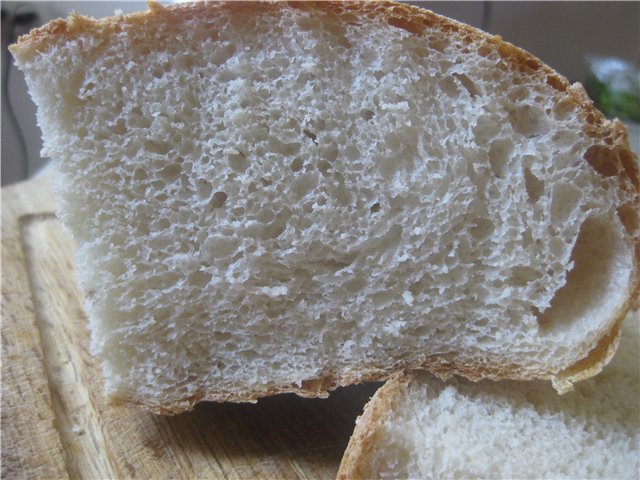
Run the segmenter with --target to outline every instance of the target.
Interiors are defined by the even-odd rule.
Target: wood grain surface
[[[89,352],[89,336],[80,293],[76,285],[73,263],[74,243],[55,217],[49,177],[2,189],[2,478],[85,479],[130,478],[158,479],[229,478],[333,478],[354,426],[355,419],[379,385],[374,384],[338,389],[327,399],[305,399],[292,395],[282,395],[260,400],[257,404],[227,404],[201,403],[194,411],[173,417],[158,416],[139,409],[110,406],[103,399],[100,366]]]

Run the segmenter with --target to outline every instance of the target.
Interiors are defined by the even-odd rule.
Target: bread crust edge
[[[365,406],[363,413],[356,421],[356,425],[343,456],[337,473],[336,480],[362,479],[373,478],[370,465],[366,460],[371,457],[371,451],[377,443],[377,434],[382,420],[388,412],[393,411],[392,405],[395,399],[406,393],[406,387],[412,379],[411,375],[401,372],[392,376],[383,386],[379,388]]]

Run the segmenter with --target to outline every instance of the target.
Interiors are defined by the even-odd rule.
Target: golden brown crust
[[[466,363],[462,361],[453,354],[439,355],[430,355],[415,362],[397,362],[387,366],[375,367],[339,374],[328,374],[319,378],[302,381],[300,385],[296,384],[274,386],[261,390],[250,390],[222,391],[211,389],[202,389],[188,397],[168,403],[150,403],[148,399],[136,398],[135,396],[111,398],[111,403],[137,405],[157,414],[173,415],[192,410],[197,403],[204,401],[227,402],[255,402],[260,398],[287,393],[293,393],[306,398],[325,398],[332,391],[339,387],[369,382],[386,381],[399,374],[409,376],[412,372],[426,370],[432,373],[442,380],[455,376],[460,376],[472,381],[479,381],[484,379],[499,380],[516,380],[525,381],[535,379],[551,380],[559,393],[565,393],[573,389],[572,384],[589,378],[597,374],[610,361],[618,347],[620,335],[620,327],[626,315],[626,310],[625,315],[621,317],[609,334],[602,338],[586,357],[561,372],[552,373],[531,369],[526,369],[519,365]]]
[[[554,388],[560,393],[565,393],[573,389],[572,384],[590,378],[601,372],[604,367],[609,363],[615,354],[619,344],[621,332],[621,326],[628,310],[627,308],[624,313],[618,320],[608,334],[601,338],[595,347],[591,350],[587,356],[556,375],[552,380]]]
[[[98,31],[104,35],[122,29],[125,25],[142,26],[161,21],[173,24],[193,13],[214,16],[223,9],[233,12],[278,11],[283,8],[294,8],[323,12],[334,16],[347,23],[357,22],[360,17],[375,18],[416,35],[421,35],[435,49],[439,38],[449,35],[461,40],[467,50],[476,49],[482,56],[497,52],[501,60],[495,67],[508,72],[522,72],[564,94],[561,106],[577,109],[580,118],[584,123],[584,132],[594,140],[595,153],[585,155],[585,160],[604,176],[617,177],[622,190],[634,193],[636,200],[624,213],[640,217],[640,174],[633,155],[630,151],[625,128],[620,122],[607,120],[594,106],[581,85],[572,85],[563,77],[531,55],[496,36],[492,36],[471,27],[416,7],[390,2],[262,2],[257,4],[242,2],[202,2],[164,7],[151,2],[147,12],[96,20],[73,14],[66,20],[57,19],[21,38],[10,48],[12,52],[25,58],[47,49],[53,41],[66,40],[77,37],[88,31]],[[150,404],[145,400],[132,397],[114,399],[114,401],[138,404],[158,413],[173,414],[191,409],[197,402],[207,400],[244,402],[275,394],[291,392],[310,397],[326,396],[328,392],[340,386],[367,381],[387,380],[394,372],[416,369],[428,369],[443,378],[455,374],[475,381],[482,378],[503,379],[549,379],[561,391],[570,390],[571,383],[589,378],[599,372],[614,354],[618,342],[620,324],[633,301],[640,293],[640,236],[636,235],[635,274],[625,307],[610,321],[611,329],[584,358],[561,372],[540,371],[516,365],[468,364],[453,356],[426,356],[418,361],[338,374],[333,373],[295,385],[272,386],[261,391],[245,391],[223,392],[203,389],[190,397],[181,399],[171,404]]]
[[[379,438],[379,428],[382,420],[393,409],[393,405],[407,393],[407,386],[413,377],[405,372],[394,375],[379,389],[365,406],[363,413],[356,421],[356,426],[343,456],[337,475],[337,480],[360,479],[373,478],[370,464],[367,460],[372,457],[371,452],[374,447],[385,440]]]

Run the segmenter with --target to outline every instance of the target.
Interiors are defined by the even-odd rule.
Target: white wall
[[[499,34],[506,40],[528,50],[573,81],[583,81],[585,77],[584,55],[595,54],[615,56],[634,62],[640,62],[640,2],[606,2],[490,2],[486,27],[490,33]],[[146,2],[137,1],[129,2],[10,2],[2,1],[2,8],[11,11],[33,7],[44,20],[66,15],[71,9],[86,15],[98,17],[110,15],[117,9],[129,12],[146,9]],[[8,84],[11,101],[27,141],[31,176],[46,162],[38,156],[41,145],[39,131],[35,123],[35,110],[26,93],[26,87],[20,73],[12,68]],[[3,99],[2,108],[2,185],[11,183],[22,178],[23,165],[21,161],[20,148]],[[487,6],[487,2],[412,2],[477,27],[481,27]],[[3,22],[3,60],[6,52],[4,35],[6,29]]]

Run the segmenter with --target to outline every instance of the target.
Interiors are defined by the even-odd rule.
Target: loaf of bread
[[[378,390],[359,419],[342,462],[337,479],[415,478],[420,479],[464,478],[607,479],[638,479],[640,467],[640,313],[636,312],[625,321],[619,353],[600,375],[578,385],[573,392],[559,397],[546,382],[482,381],[477,383],[456,379],[445,382],[423,373],[397,375]]]
[[[160,413],[178,413],[203,400],[243,402],[282,392],[321,397],[340,385],[383,379],[408,368],[425,368],[444,377],[455,374],[472,379],[548,379],[561,391],[599,371],[617,349],[620,323],[638,287],[639,231],[638,171],[621,122],[608,120],[594,108],[580,85],[573,85],[531,55],[498,38],[415,7],[386,2],[198,3],[163,6],[152,3],[148,12],[97,20],[76,15],[54,21],[22,38],[11,48],[37,106],[45,153],[56,163],[59,217],[76,239],[78,279],[86,297],[94,354],[102,359],[107,395],[115,401],[137,404]]]

